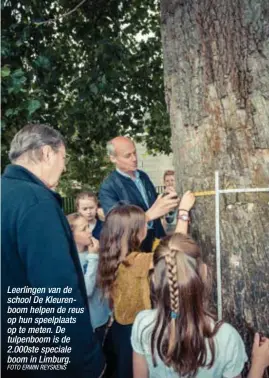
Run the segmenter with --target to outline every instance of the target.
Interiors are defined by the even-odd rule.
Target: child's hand
[[[180,201],[179,208],[180,209],[188,211],[192,208],[195,202],[195,198],[194,194],[190,191],[188,191],[184,193]]]
[[[93,237],[91,237],[91,242],[88,246],[88,252],[91,253],[99,253],[99,241]]]
[[[260,369],[264,369],[269,366],[269,339],[264,337],[260,337],[259,333],[255,333],[255,336],[252,351],[252,363],[253,367],[254,365],[260,368]]]

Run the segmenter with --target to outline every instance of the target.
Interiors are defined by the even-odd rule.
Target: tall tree
[[[214,189],[214,170],[220,170],[220,188],[252,188],[268,187],[269,176],[269,0],[172,0],[161,0],[161,22],[164,56],[165,91],[172,131],[172,147],[174,154],[178,187],[181,192],[189,187],[197,191]],[[222,290],[224,317],[237,327],[248,345],[252,336],[250,330],[256,330],[268,333],[269,296],[269,193],[243,194],[221,195],[221,230]],[[214,207],[214,197],[201,197],[197,202],[195,213],[195,232],[202,246],[204,256],[214,266],[215,262]]]

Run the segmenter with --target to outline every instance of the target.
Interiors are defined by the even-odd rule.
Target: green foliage
[[[69,191],[74,180],[97,188],[100,182],[111,168],[106,160],[104,148],[107,141],[117,135],[126,134],[138,140],[142,138],[146,141],[148,148],[155,151],[170,152],[170,129],[164,101],[162,62],[158,2],[153,0],[102,0],[96,1],[88,0],[73,12],[63,16],[78,5],[78,0],[45,0],[41,2],[26,0],[22,3],[12,0],[5,0],[2,4],[3,31],[2,36],[2,107],[3,111],[2,128],[2,161],[3,167],[7,162],[7,152],[11,139],[18,130],[29,121],[48,123],[59,129],[66,138],[69,152],[72,156],[68,172],[61,185],[65,191]]]

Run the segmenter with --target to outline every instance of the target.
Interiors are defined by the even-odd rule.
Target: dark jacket
[[[52,317],[75,318],[75,323],[43,324],[43,327],[51,327],[53,334],[60,337],[59,343],[50,344],[55,346],[62,345],[61,337],[65,335],[71,338],[70,344],[64,344],[72,347],[71,353],[65,355],[70,357],[71,362],[65,371],[38,371],[34,372],[26,371],[26,377],[52,377],[79,378],[99,377],[104,367],[104,361],[103,356],[92,329],[90,321],[84,279],[72,233],[61,207],[61,197],[56,193],[50,190],[34,175],[26,169],[18,165],[9,165],[2,176],[2,270],[2,350],[6,351],[7,343],[7,318],[11,315],[7,314],[8,306],[17,307],[28,307],[28,317],[31,306],[40,306],[54,308],[54,312],[42,315],[31,313],[32,321],[30,325],[24,324],[25,328],[38,326],[34,324],[36,318]],[[32,294],[10,294],[10,289],[23,287],[36,288],[46,288],[46,293],[37,295],[43,299],[43,303],[34,305]],[[73,303],[46,304],[46,297],[53,294],[48,293],[48,288],[60,288],[61,293],[52,295],[59,298],[74,298]],[[31,298],[31,304],[7,304],[8,297]],[[55,329],[57,325],[65,328],[65,333],[55,334]],[[82,308],[83,313],[68,312],[70,308]],[[63,289],[67,287],[71,288],[72,293],[63,294]],[[24,372],[20,371],[18,377],[23,377]],[[2,360],[3,366],[5,365],[6,355]],[[59,308],[63,308],[66,310],[59,313]],[[18,314],[12,314],[11,316],[19,318]],[[18,332],[14,335],[21,336]],[[30,336],[26,333],[22,336]],[[33,336],[41,336],[39,333]]]
[[[105,214],[120,201],[123,201],[129,204],[140,206],[146,212],[150,206],[151,207],[157,198],[157,194],[154,186],[147,174],[139,169],[140,178],[143,184],[147,194],[149,205],[148,207],[132,179],[129,178],[122,175],[115,170],[105,179],[100,188],[99,197],[100,202]],[[153,230],[148,230],[147,236],[141,247],[142,250],[148,252],[152,251],[152,245],[154,238],[160,238],[166,236],[159,218],[153,222]]]
[[[93,230],[92,229],[92,233],[93,237],[97,239],[98,240],[100,240],[100,235],[102,230],[103,222],[98,219],[97,220],[96,224]]]

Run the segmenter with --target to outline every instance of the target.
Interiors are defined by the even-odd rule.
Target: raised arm
[[[260,336],[257,332],[255,335],[252,351],[252,359],[251,368],[248,374],[247,378],[262,378],[265,370],[269,365],[269,339],[264,337],[260,337]]]
[[[188,232],[189,216],[189,212],[193,206],[195,202],[195,198],[192,192],[188,191],[186,192],[185,192],[180,201],[180,203],[178,209],[178,219],[175,231],[175,233],[181,233],[185,234]]]

